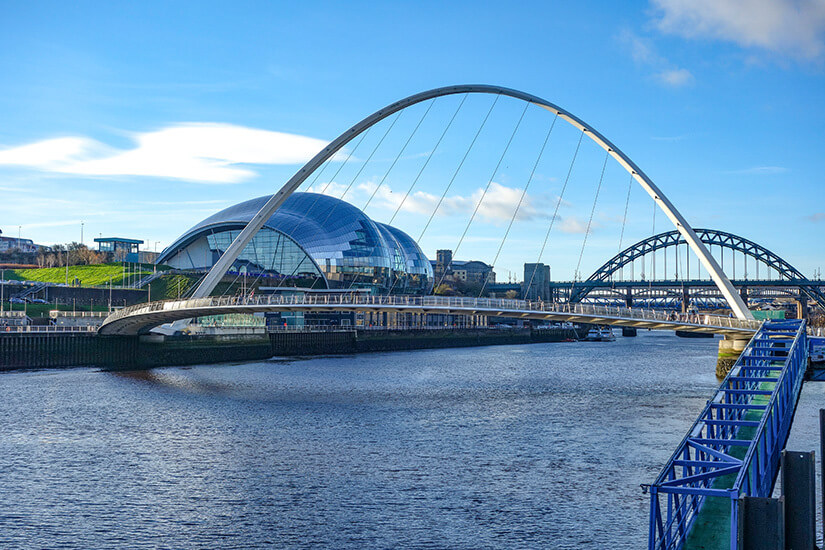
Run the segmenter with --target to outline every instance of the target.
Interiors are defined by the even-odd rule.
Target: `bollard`
[[[810,550],[815,548],[816,519],[815,476],[814,451],[807,452],[791,451],[783,450],[781,458],[782,496],[784,500],[785,522],[785,538],[787,550]]]
[[[785,531],[783,503],[782,499],[743,496],[739,501],[739,519],[738,530],[739,550],[785,550]]]
[[[821,469],[820,473],[821,483],[821,489],[820,496],[822,508],[822,526],[823,540],[825,540],[825,409],[820,409],[820,465]]]

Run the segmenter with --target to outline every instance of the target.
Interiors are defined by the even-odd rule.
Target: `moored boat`
[[[611,327],[607,326],[595,326],[590,329],[584,339],[586,341],[615,341],[615,336]]]

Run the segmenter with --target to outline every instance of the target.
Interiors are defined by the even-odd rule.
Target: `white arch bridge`
[[[278,294],[244,297],[221,296],[160,301],[126,307],[110,315],[100,327],[98,333],[102,335],[135,335],[144,333],[159,325],[189,318],[237,313],[274,312],[327,312],[445,314],[496,316],[552,322],[571,322],[600,324],[647,329],[663,329],[702,333],[711,333],[748,339],[759,329],[760,322],[713,315],[696,315],[678,316],[661,311],[582,304],[557,304],[520,300],[480,298],[462,298],[431,296],[380,296],[351,293],[340,295],[312,295],[285,296]]]
[[[210,315],[274,311],[328,311],[442,313],[513,317],[549,321],[572,321],[644,328],[657,328],[747,336],[757,330],[758,324],[720,266],[692,227],[661,190],[629,157],[593,127],[567,110],[534,95],[504,87],[484,85],[460,85],[439,88],[419,93],[393,103],[368,116],[340,135],[301,168],[263,206],[249,221],[204,277],[190,299],[150,303],[126,308],[110,315],[100,327],[99,334],[138,334],[164,323]],[[388,296],[327,296],[283,297],[279,295],[248,298],[210,296],[220,281],[274,212],[320,167],[354,139],[391,115],[416,104],[455,94],[488,94],[508,97],[525,102],[525,109],[532,104],[554,115],[545,143],[557,120],[562,120],[580,131],[579,144],[585,135],[605,151],[605,167],[608,157],[612,157],[653,200],[657,209],[663,212],[706,270],[729,305],[736,319],[708,316],[672,319],[667,313],[577,304],[564,305],[495,299]],[[601,184],[600,180],[593,206],[594,212]],[[569,167],[572,172],[579,146]],[[475,215],[475,211],[464,231],[464,236]],[[547,231],[549,235],[554,215]]]

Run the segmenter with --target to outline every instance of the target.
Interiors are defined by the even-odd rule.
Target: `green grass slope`
[[[77,278],[82,286],[97,286],[108,285],[111,278],[112,285],[121,285],[127,281],[134,282],[153,272],[154,266],[150,264],[134,264],[138,268],[135,274],[134,269],[130,276],[128,269],[131,264],[127,265],[126,278],[124,279],[123,265],[119,263],[68,266],[68,281],[70,285]],[[8,280],[32,281],[54,283],[66,283],[66,267],[57,268],[23,269],[4,270],[3,277]]]

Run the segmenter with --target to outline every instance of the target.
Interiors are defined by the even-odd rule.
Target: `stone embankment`
[[[165,337],[152,335],[139,337],[100,337],[93,334],[63,333],[22,333],[0,334],[0,370],[93,366],[122,369],[262,360],[277,356],[302,356],[493,345],[559,342],[579,337],[574,329],[520,329],[392,330],[301,332],[277,332],[269,334],[225,336],[187,336]]]

